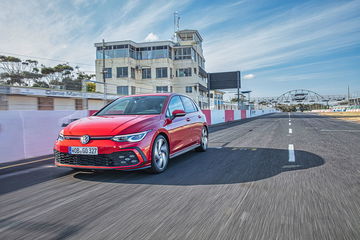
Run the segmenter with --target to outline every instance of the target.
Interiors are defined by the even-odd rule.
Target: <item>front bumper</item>
[[[120,149],[117,151],[109,154],[87,155],[83,155],[71,154],[54,150],[55,160],[55,165],[62,167],[80,168],[89,169],[128,170],[133,169],[146,168],[150,166],[150,164],[145,155],[138,146],[132,148]]]

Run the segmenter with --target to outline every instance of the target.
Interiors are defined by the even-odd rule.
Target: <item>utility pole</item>
[[[241,73],[239,70],[239,74],[237,84],[237,96],[238,110],[240,110],[240,87],[241,77]]]
[[[104,102],[106,106],[107,103],[107,89],[106,82],[105,73],[106,75],[105,66],[105,42],[103,38],[102,43],[102,53],[103,57],[102,60],[103,64],[102,71],[103,75],[104,91]]]
[[[350,89],[348,84],[348,104],[350,107]]]

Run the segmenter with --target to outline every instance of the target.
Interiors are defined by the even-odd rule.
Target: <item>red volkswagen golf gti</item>
[[[149,168],[155,173],[163,172],[167,167],[169,159],[194,149],[198,151],[206,151],[208,142],[208,129],[205,117],[193,100],[186,96],[177,94],[149,94],[145,95],[135,95],[120,98],[110,103],[92,116],[80,119],[71,123],[60,132],[54,148],[55,156],[55,165],[77,169],[97,169],[131,170]]]

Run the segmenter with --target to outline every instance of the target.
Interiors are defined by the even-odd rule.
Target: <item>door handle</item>
[[[190,122],[188,121],[192,120],[190,118],[186,118],[186,121]]]
[[[202,118],[201,115],[198,115],[198,118]]]

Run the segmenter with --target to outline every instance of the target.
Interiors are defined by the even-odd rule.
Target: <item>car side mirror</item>
[[[185,116],[186,114],[184,110],[174,110],[172,113],[172,117],[173,119],[177,117]]]

